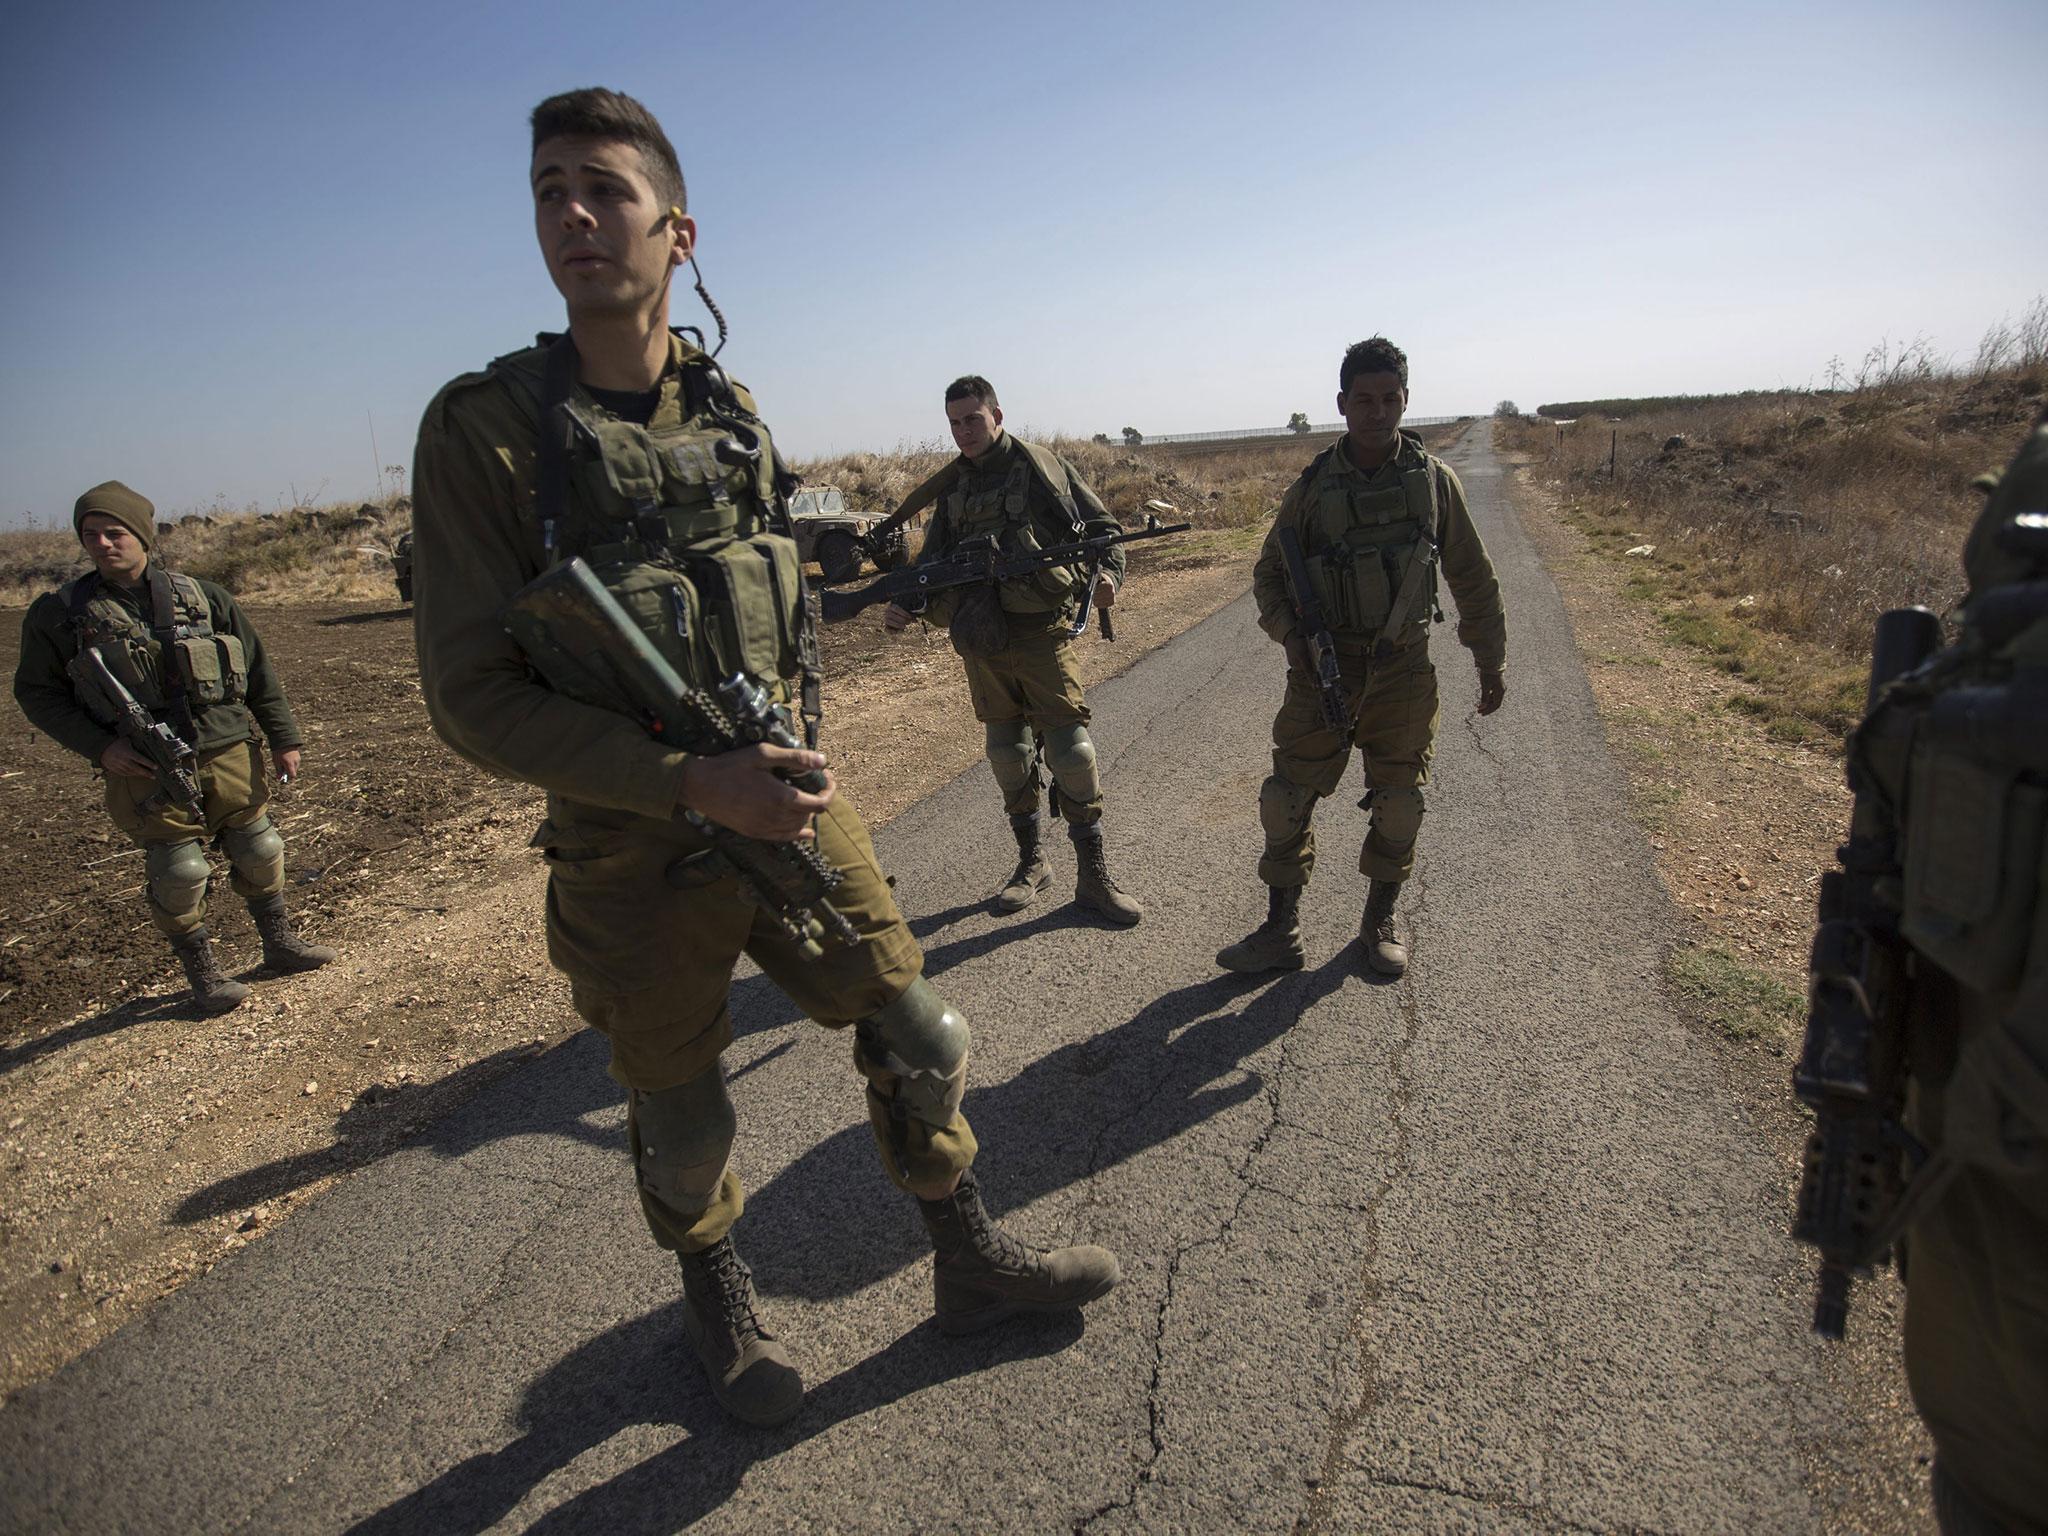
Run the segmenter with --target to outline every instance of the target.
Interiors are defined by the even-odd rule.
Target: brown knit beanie
[[[146,550],[152,547],[155,534],[155,509],[150,501],[118,481],[108,481],[91,488],[79,497],[74,506],[74,530],[83,538],[82,525],[87,514],[97,513],[113,518],[133,533]]]

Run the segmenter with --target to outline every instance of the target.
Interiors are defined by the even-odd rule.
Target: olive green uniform
[[[115,824],[145,850],[146,891],[153,920],[165,936],[178,940],[203,928],[207,869],[201,842],[218,838],[230,858],[233,888],[249,903],[261,902],[284,889],[284,847],[266,812],[269,789],[256,729],[276,752],[300,748],[303,739],[261,639],[231,595],[214,583],[167,572],[153,559],[139,587],[125,588],[88,573],[35,601],[25,618],[14,693],[24,713],[37,728],[96,765],[117,734],[80,702],[66,668],[90,632],[112,671],[157,721],[167,724],[196,749],[204,815],[197,817],[161,793],[153,779],[106,774],[105,805]],[[168,583],[179,629],[194,632],[170,643],[184,665],[166,662],[166,643],[152,625],[151,586]]]
[[[1905,1356],[1911,1391],[1936,1445],[1936,1506],[1947,1531],[2048,1533],[2048,725],[2048,418],[2044,418],[2000,482],[1965,548],[1970,587],[1961,640],[1930,667],[1895,684],[1885,706],[1920,711],[1911,732],[1857,734],[1852,751],[1900,822],[1904,874],[1901,930],[1917,952],[1908,1039],[1912,1129],[1954,1176],[1923,1208],[1901,1244],[1906,1285]],[[2035,520],[2025,554],[2000,528],[2029,512]],[[1961,729],[1934,725],[1943,711],[1960,709],[1970,722]],[[2018,620],[1990,621],[1993,606],[2014,600]]]
[[[727,1000],[733,967],[744,952],[811,1017],[828,1026],[858,1025],[854,1061],[866,1078],[878,1145],[891,1177],[906,1189],[941,1183],[973,1162],[976,1140],[957,1107],[966,1031],[958,1029],[958,1060],[940,1064],[952,1090],[906,1111],[914,1071],[867,1033],[867,1022],[921,984],[922,953],[897,911],[862,821],[842,793],[817,821],[818,849],[845,877],[832,899],[861,935],[857,946],[826,944],[822,958],[806,960],[777,925],[747,902],[737,881],[682,873],[679,862],[707,844],[679,815],[686,754],[650,738],[637,722],[540,685],[503,625],[508,599],[554,562],[579,553],[648,628],[650,638],[686,677],[705,684],[712,669],[738,668],[781,690],[798,671],[791,643],[798,567],[792,543],[775,531],[772,447],[743,389],[720,401],[707,393],[708,359],[677,336],[646,427],[619,419],[576,384],[563,407],[577,431],[563,527],[541,514],[535,490],[547,347],[512,354],[448,385],[425,412],[415,460],[416,632],[426,704],[437,732],[461,755],[494,773],[544,787],[548,813],[534,840],[549,864],[546,923],[550,960],[569,977],[578,1013],[610,1039],[612,1075],[628,1088],[643,1207],[658,1243],[689,1253],[717,1244],[740,1214],[744,1196],[726,1158],[734,1131],[718,1060],[733,1035]],[[712,450],[735,433],[719,411],[741,418],[762,451],[753,465],[722,462]],[[663,1165],[654,1120],[688,1148],[684,1168]],[[718,598],[698,573],[712,559],[743,598]]]
[[[1311,821],[1316,802],[1337,792],[1354,747],[1362,752],[1372,811],[1359,869],[1375,881],[1400,883],[1412,873],[1439,713],[1437,679],[1428,652],[1428,623],[1435,604],[1434,578],[1425,566],[1410,580],[1411,562],[1429,559],[1426,539],[1436,542],[1438,567],[1457,601],[1459,638],[1483,673],[1504,670],[1507,631],[1498,584],[1455,473],[1406,430],[1388,461],[1370,473],[1354,466],[1342,440],[1315,460],[1283,497],[1255,568],[1253,588],[1263,630],[1283,645],[1300,631],[1278,535],[1291,527],[1300,540],[1334,643],[1356,726],[1349,738],[1324,723],[1316,681],[1290,665],[1283,702],[1273,724],[1273,771],[1260,792],[1260,811],[1266,842],[1258,873],[1268,887],[1298,887],[1308,883],[1316,855]]]
[[[1090,719],[1068,632],[1078,611],[1085,571],[1061,566],[999,585],[996,593],[1008,642],[997,649],[972,654],[961,644],[965,625],[954,625],[964,605],[982,599],[955,587],[932,595],[924,617],[955,630],[956,649],[961,650],[976,718],[984,724],[987,753],[1011,817],[1029,816],[1039,809],[1040,786],[1033,732],[1046,738],[1046,763],[1059,790],[1060,809],[1073,826],[1091,826],[1102,817],[1103,799],[1092,745],[1084,728]],[[979,460],[956,459],[926,531],[919,563],[943,558],[969,538],[994,537],[1005,552],[1023,552],[1122,531],[1068,460],[1002,431]],[[1110,549],[1102,571],[1120,588],[1126,568],[1123,548]]]

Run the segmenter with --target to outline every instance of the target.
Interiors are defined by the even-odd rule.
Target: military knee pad
[[[266,812],[248,825],[225,829],[221,835],[222,846],[238,874],[249,884],[262,887],[281,883],[283,872],[284,844]]]
[[[1029,726],[1023,721],[989,723],[985,727],[985,752],[997,783],[1007,796],[1017,794],[1032,784],[1036,761],[1035,747]]]
[[[1269,775],[1262,785],[1259,797],[1259,811],[1262,828],[1270,844],[1282,844],[1299,836],[1309,823],[1317,797],[1314,791],[1276,775]]]
[[[939,1129],[949,1126],[957,1115],[964,1090],[970,1031],[964,1020],[921,975],[899,996],[856,1025],[856,1050],[861,1069],[888,1103],[891,1112]]]
[[[175,918],[192,918],[202,911],[210,869],[203,850],[196,840],[150,845],[145,850],[146,883],[151,901],[164,913]]]
[[[701,1212],[711,1204],[723,1181],[736,1132],[736,1115],[727,1090],[723,1066],[715,1060],[711,1067],[678,1087],[655,1091],[632,1090],[629,1107],[631,1135],[638,1182],[642,1192],[670,1210],[686,1215]]]
[[[1088,804],[1101,797],[1096,752],[1085,725],[1077,722],[1051,728],[1045,735],[1046,761],[1067,800]]]
[[[1425,799],[1422,789],[1416,785],[1403,788],[1374,790],[1372,797],[1372,830],[1388,847],[1403,849],[1412,846],[1418,836],[1425,809]]]

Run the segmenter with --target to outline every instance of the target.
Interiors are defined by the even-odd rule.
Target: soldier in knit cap
[[[255,730],[261,728],[277,778],[287,782],[298,773],[303,740],[260,638],[232,597],[216,584],[170,571],[151,555],[156,528],[153,504],[121,482],[108,481],[85,492],[74,505],[74,528],[94,569],[33,603],[25,619],[14,693],[29,722],[103,771],[108,815],[145,851],[146,897],[153,919],[180,959],[201,1009],[223,1013],[245,999],[249,988],[225,975],[214,956],[204,918],[210,867],[202,844],[215,840],[230,861],[232,885],[252,911],[268,968],[280,972],[311,970],[336,958],[335,950],[302,942],[291,930],[284,902],[284,845],[267,812],[269,785]],[[121,718],[121,694],[139,704],[174,764],[168,772],[133,737],[139,722]]]

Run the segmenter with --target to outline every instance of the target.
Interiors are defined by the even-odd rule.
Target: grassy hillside
[[[1632,563],[1631,592],[1658,607],[1666,628],[1766,686],[1785,734],[1837,735],[1856,716],[1873,621],[1885,608],[1918,603],[1945,613],[1961,598],[1960,546],[1982,503],[1972,478],[2008,460],[2048,390],[2048,346],[1960,375],[1925,367],[1891,368],[1851,389],[1648,402],[1616,423],[1589,413],[1568,426],[1525,418],[1496,423],[1502,445],[1518,451],[1557,489],[1567,515],[1603,549]]]

